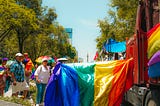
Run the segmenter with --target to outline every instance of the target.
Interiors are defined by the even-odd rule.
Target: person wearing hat
[[[25,53],[23,54],[24,56],[23,64],[25,65],[25,79],[28,85],[29,85],[29,81],[31,77],[32,71],[34,69],[34,65],[31,59],[31,57],[30,59],[28,53]],[[27,98],[30,98],[30,92],[27,93]]]
[[[5,83],[7,70],[6,64],[8,60],[8,58],[2,58],[2,65],[0,66],[1,70],[0,75],[0,95],[3,96],[4,95]]]
[[[43,60],[42,58],[42,64],[39,66],[38,67],[36,70],[34,75],[35,75],[37,89],[36,104],[36,106],[40,106],[38,105],[41,104],[43,101],[44,94],[46,87],[47,84],[50,77],[50,68],[51,67],[47,66],[48,61],[45,57]]]
[[[15,56],[15,60],[10,67],[10,70],[12,77],[13,82],[12,87],[12,96],[18,96],[18,94],[20,91],[24,91],[23,93],[23,97],[22,97],[23,99],[26,98],[27,92],[29,90],[29,86],[26,81],[24,77],[25,71],[24,73],[24,68],[22,63],[23,59],[23,54],[19,53],[18,52]]]

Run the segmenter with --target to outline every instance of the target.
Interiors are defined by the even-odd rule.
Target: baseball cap
[[[49,60],[47,58],[43,58],[42,61],[42,62],[47,61]]]
[[[20,57],[24,55],[21,53],[16,53],[15,57],[16,55],[16,57],[19,56]]]

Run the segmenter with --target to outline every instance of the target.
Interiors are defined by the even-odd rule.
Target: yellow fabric
[[[0,75],[3,75],[4,74],[4,70],[2,70],[1,72],[0,70]]]
[[[113,71],[117,62],[118,61],[111,61],[103,64],[99,64],[97,63],[95,67],[94,86],[95,84],[94,90],[95,88],[94,92],[95,90],[94,97],[94,106],[107,106],[108,104],[108,98],[110,91],[112,87],[112,81],[114,77],[113,75]]]
[[[150,59],[154,53],[156,53],[159,49],[160,51],[160,27],[156,29],[149,38],[148,41],[148,58]]]
[[[119,60],[107,62],[103,64],[104,63],[98,64],[98,62],[95,66],[94,84],[94,106],[119,106],[123,97],[124,92],[129,89],[132,85],[132,77],[133,63],[133,59],[131,58],[132,59],[123,60]]]

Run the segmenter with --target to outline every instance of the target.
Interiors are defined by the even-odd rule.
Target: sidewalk
[[[19,104],[14,103],[1,100],[0,101],[0,106],[21,106],[23,105]]]

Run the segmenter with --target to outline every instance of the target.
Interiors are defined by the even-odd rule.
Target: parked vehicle
[[[129,39],[127,40],[126,45],[127,46],[126,53],[126,58],[133,58],[134,60],[133,80],[134,85],[133,86],[125,95],[124,101],[131,103],[134,106],[160,106],[160,78],[156,77],[157,78],[149,78],[148,73],[148,67],[147,62],[148,64],[147,52],[147,48],[148,44],[147,39],[147,32],[157,24],[160,22],[160,0],[140,0],[139,3],[139,5],[137,11],[137,17],[136,22],[135,35]]]

